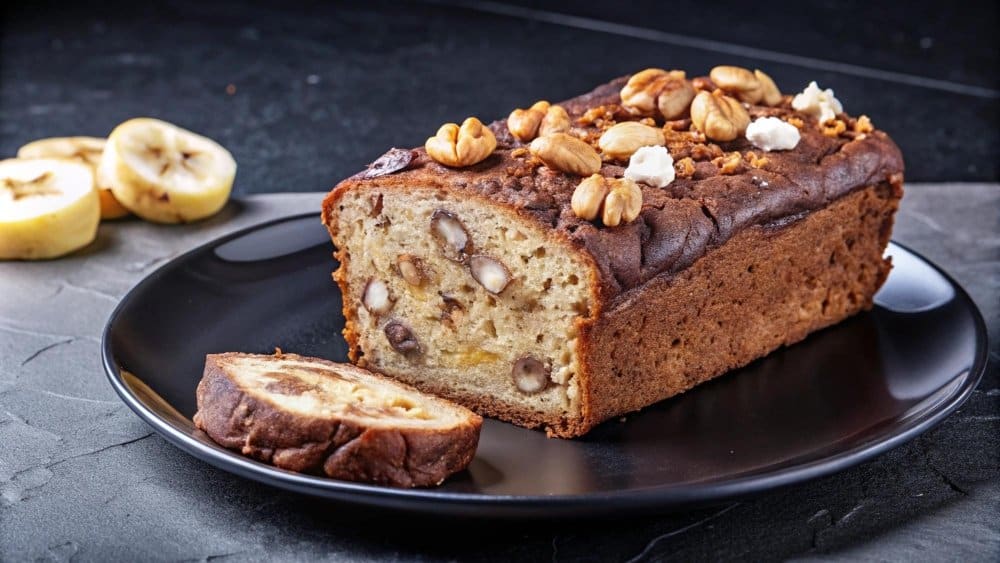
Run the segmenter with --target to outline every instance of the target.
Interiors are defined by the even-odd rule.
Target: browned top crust
[[[600,268],[603,294],[609,302],[660,274],[672,274],[687,267],[708,250],[721,245],[742,229],[755,225],[781,227],[861,187],[889,181],[897,190],[902,186],[903,159],[897,146],[883,131],[855,132],[856,119],[841,113],[837,118],[847,127],[841,132],[826,131],[812,116],[792,110],[789,95],[776,107],[753,105],[748,109],[751,118],[771,116],[802,120],[801,139],[796,149],[764,153],[742,137],[730,142],[712,142],[689,130],[690,119],[666,123],[667,147],[676,162],[690,156],[690,176],[680,176],[663,189],[642,185],[643,207],[640,217],[632,223],[610,228],[579,219],[570,208],[571,194],[582,178],[550,170],[531,157],[520,142],[508,132],[505,120],[490,124],[499,142],[496,151],[484,161],[466,168],[448,168],[429,158],[423,148],[413,149],[412,158],[404,170],[380,175],[362,172],[342,182],[338,188],[362,182],[382,186],[437,185],[450,190],[469,191],[516,208],[565,235],[590,253]],[[574,122],[577,135],[595,141],[601,132],[601,113],[618,121],[639,119],[621,111],[619,91],[628,79],[626,75],[587,93],[561,103]],[[608,177],[622,177],[626,163],[605,162],[600,173]]]

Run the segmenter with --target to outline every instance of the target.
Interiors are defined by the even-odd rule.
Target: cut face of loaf
[[[288,470],[324,474],[336,478],[399,486],[423,486],[437,484],[448,475],[464,468],[473,459],[482,418],[462,407],[422,393],[410,387],[347,364],[341,364],[291,354],[263,355],[228,353],[207,356],[205,372],[197,390],[198,409],[194,423],[219,444]]]
[[[342,269],[336,274],[344,292],[347,334],[355,361],[415,385],[422,390],[446,396],[489,413],[527,426],[556,425],[561,421],[579,418],[580,402],[579,370],[580,332],[593,314],[594,269],[587,256],[533,221],[479,199],[429,187],[413,186],[403,189],[359,188],[348,192],[339,200],[336,229]]]

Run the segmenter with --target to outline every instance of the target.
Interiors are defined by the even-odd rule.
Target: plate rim
[[[545,495],[505,495],[444,491],[432,488],[402,489],[306,475],[284,470],[197,440],[155,413],[130,389],[114,359],[110,335],[123,309],[142,290],[192,256],[250,233],[282,223],[320,216],[317,211],[280,217],[245,227],[206,242],[169,260],[134,284],[122,297],[106,321],[101,337],[101,360],[106,376],[119,398],[141,419],[171,444],[193,457],[232,474],[286,490],[333,500],[414,512],[493,517],[559,516],[578,517],[601,515],[624,509],[638,511],[658,509],[662,511],[744,498],[831,475],[872,459],[912,440],[938,424],[962,405],[979,385],[988,363],[988,337],[984,317],[975,302],[962,286],[940,267],[909,247],[894,240],[890,242],[932,268],[952,285],[958,298],[969,306],[975,333],[975,349],[973,361],[967,371],[954,374],[949,382],[964,376],[961,385],[932,409],[903,424],[903,429],[881,439],[870,439],[828,456],[755,475],[746,475],[717,482],[649,486],[596,493]]]

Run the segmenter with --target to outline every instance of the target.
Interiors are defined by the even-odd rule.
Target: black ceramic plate
[[[896,267],[877,297],[875,309],[690,391],[620,420],[608,421],[583,438],[571,441],[545,438],[545,434],[490,420],[484,425],[479,450],[469,469],[433,489],[401,490],[340,481],[282,471],[218,447],[190,423],[205,353],[231,351],[269,353],[275,348],[345,361],[340,293],[330,279],[332,246],[317,217],[309,214],[264,224],[213,242],[177,258],[142,281],[122,300],[106,325],[102,356],[111,384],[130,407],[166,439],[192,455],[237,475],[320,497],[412,511],[483,516],[567,516],[672,509],[756,493],[826,475],[865,461],[924,432],[958,407],[976,387],[986,364],[986,333],[982,318],[965,292],[941,271],[901,245],[889,247]]]

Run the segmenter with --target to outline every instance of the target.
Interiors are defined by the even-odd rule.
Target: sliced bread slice
[[[236,353],[208,354],[203,377],[197,388],[197,412],[194,418],[195,425],[224,447],[287,470],[326,475],[332,478],[402,487],[434,486],[469,464],[477,448],[482,419],[470,410],[352,365],[279,352],[270,355]]]

